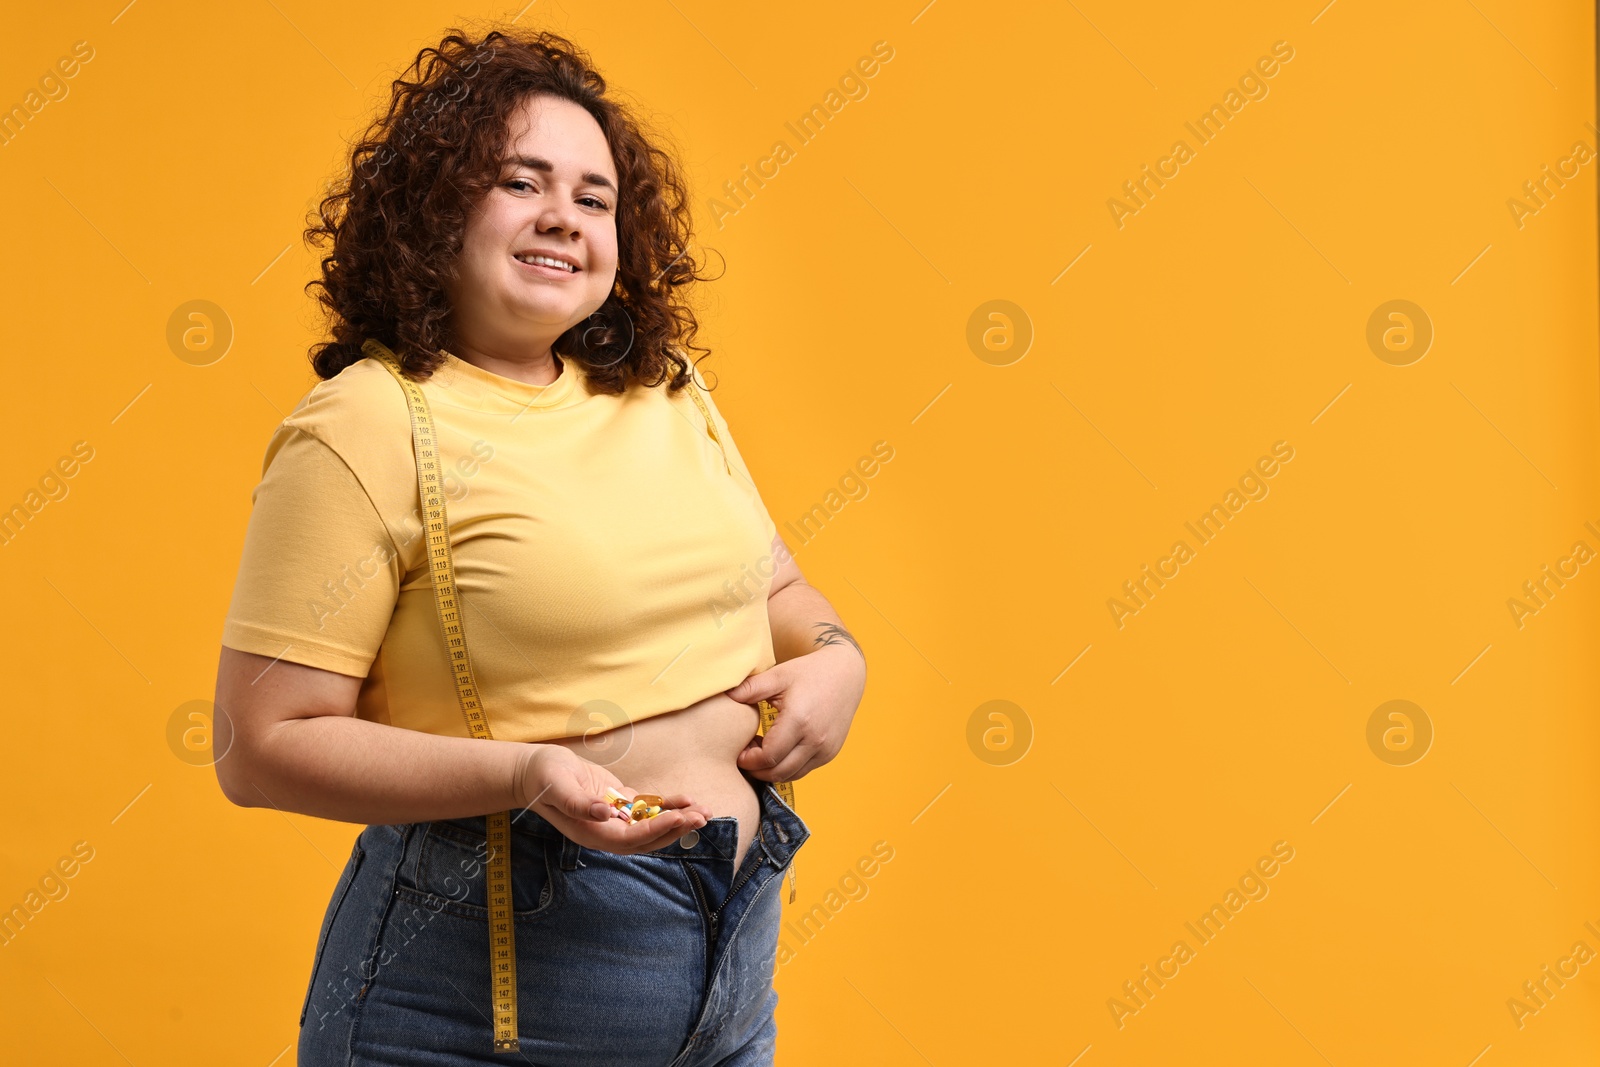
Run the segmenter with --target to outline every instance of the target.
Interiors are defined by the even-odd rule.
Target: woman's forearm
[[[283,720],[262,730],[251,742],[225,754],[218,768],[231,800],[245,806],[271,807],[332,820],[373,824],[393,824],[463,817],[519,809],[535,798],[519,796],[525,762],[542,746],[517,742],[439,736],[342,715],[321,715]],[[238,761],[231,769],[221,765],[231,758]]]
[[[782,662],[813,652],[827,644],[848,644],[864,657],[859,645],[844,627],[842,620],[822,593],[801,578],[787,584],[769,597],[767,607],[776,663]]]

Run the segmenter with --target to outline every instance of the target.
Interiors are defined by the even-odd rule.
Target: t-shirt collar
[[[494,373],[462,359],[444,350],[445,363],[433,374],[441,388],[462,391],[456,395],[487,392],[512,402],[522,408],[546,408],[556,406],[572,396],[583,373],[582,364],[569,358],[555,357],[561,368],[555,380],[547,385],[535,385]]]

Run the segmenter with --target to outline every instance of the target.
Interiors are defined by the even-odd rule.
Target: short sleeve
[[[769,544],[777,534],[777,529],[763,501],[756,483],[735,442],[731,431],[710,392],[701,386],[700,393],[705,400],[734,476],[750,498],[752,505],[758,512],[767,525],[767,540]]]
[[[268,446],[262,479],[256,487],[237,578],[222,634],[223,646],[358,677],[366,677],[387,632],[404,576],[393,538],[363,486],[338,453],[319,438],[286,422],[280,425]]]

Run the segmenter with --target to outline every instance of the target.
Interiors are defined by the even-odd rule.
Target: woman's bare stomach
[[[741,865],[754,835],[760,804],[755,790],[736,764],[736,756],[756,734],[760,719],[756,709],[719,693],[688,707],[586,735],[549,740],[609,770],[632,792],[667,795],[681,792],[710,809],[713,816],[733,816],[738,820],[735,869]]]

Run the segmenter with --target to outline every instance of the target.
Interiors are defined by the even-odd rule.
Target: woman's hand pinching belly
[[[608,786],[627,794],[636,793],[610,771],[557,744],[532,744],[518,772],[517,799],[525,806],[546,819],[572,841],[589,848],[620,854],[642,853],[661,848],[705,824],[712,813],[704,804],[696,803],[686,793],[663,796],[661,812],[654,817],[630,823],[619,818],[604,794]]]
[[[766,698],[779,712],[775,723],[765,735],[750,739],[736,758],[737,766],[760,780],[771,782],[794,781],[832,760],[843,746],[864,691],[866,675],[865,662],[852,644],[826,644],[811,653],[777,663],[765,671],[754,673],[724,694],[741,703],[753,705]]]

